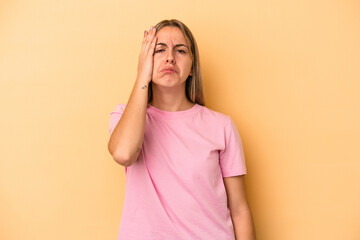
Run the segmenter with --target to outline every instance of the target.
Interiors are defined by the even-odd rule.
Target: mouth
[[[164,69],[160,72],[171,73],[175,73],[177,72],[173,69]]]

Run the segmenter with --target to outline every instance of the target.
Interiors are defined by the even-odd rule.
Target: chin
[[[152,80],[153,84],[160,86],[167,86],[167,87],[171,86],[178,85],[180,82],[178,78],[176,78],[169,76],[165,76],[163,77],[158,79]]]

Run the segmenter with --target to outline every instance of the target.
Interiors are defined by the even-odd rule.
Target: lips
[[[162,72],[174,73],[178,72],[173,68],[165,68],[160,71]]]

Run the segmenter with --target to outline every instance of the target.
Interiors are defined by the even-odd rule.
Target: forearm
[[[233,222],[236,239],[237,240],[255,240],[255,233],[254,226],[250,209],[247,209],[235,216],[232,216],[232,222]]]
[[[144,81],[137,80],[134,85],[133,89],[125,109],[120,120],[115,128],[109,141],[109,150],[115,160],[119,163],[125,166],[128,166],[135,162],[138,157],[143,142],[145,125],[146,111],[147,107],[148,91],[148,84]]]

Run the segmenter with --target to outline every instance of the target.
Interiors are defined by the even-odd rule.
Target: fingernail
[[[151,30],[154,28],[151,26],[150,29]]]

